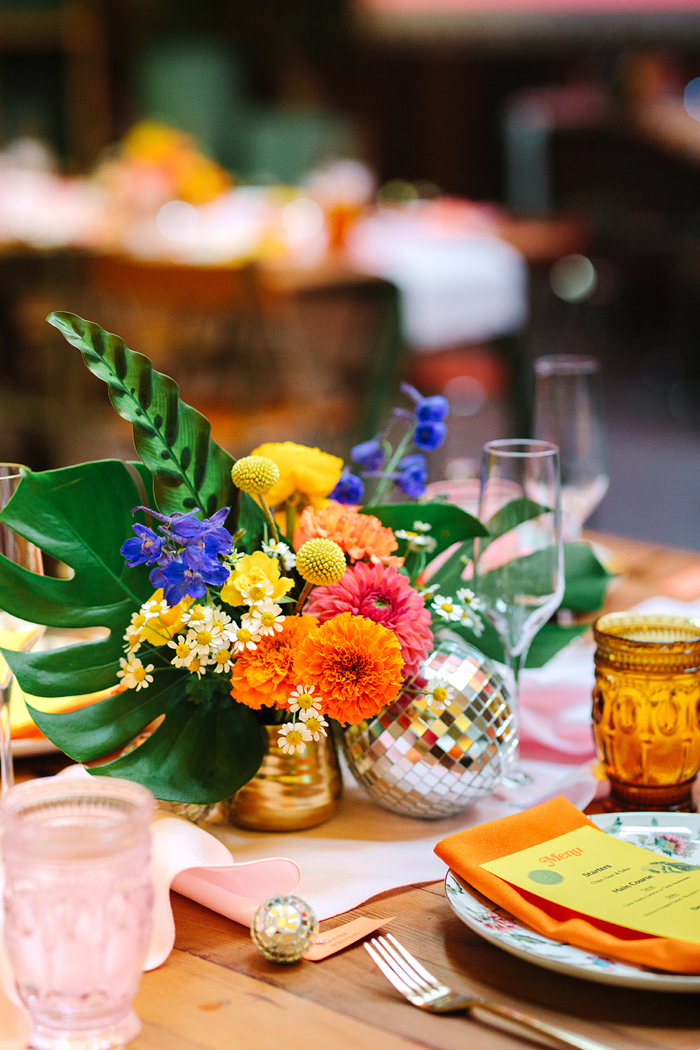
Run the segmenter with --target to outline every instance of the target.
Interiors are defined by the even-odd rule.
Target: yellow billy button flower
[[[340,546],[332,540],[324,538],[314,538],[303,544],[297,553],[297,559],[296,568],[303,579],[310,584],[320,586],[333,584],[340,580],[346,571],[346,563],[345,556]]]
[[[280,470],[276,463],[267,457],[260,455],[251,455],[238,460],[231,469],[231,477],[234,484],[241,490],[252,495],[264,494],[280,481]]]

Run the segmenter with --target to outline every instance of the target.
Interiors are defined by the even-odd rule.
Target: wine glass
[[[8,665],[0,653],[0,782],[3,795],[14,784],[14,777],[11,746],[11,721],[10,702],[13,675]],[[12,562],[38,574],[44,574],[41,550],[5,524],[0,523],[0,553]],[[43,626],[30,623],[0,609],[0,647],[8,650],[27,651],[34,646],[45,630]],[[19,464],[0,463],[0,510],[4,508],[16,491],[22,479],[22,471],[29,469]]]
[[[559,445],[560,454],[563,530],[564,542],[579,540],[584,523],[601,501],[608,489],[609,481],[606,466],[604,431],[601,407],[600,374],[598,359],[577,355],[551,355],[536,359],[534,368],[536,376],[534,437]]]
[[[511,679],[512,703],[517,724],[519,708],[519,676],[532,640],[537,632],[556,611],[564,594],[564,576],[560,497],[559,453],[557,446],[548,442],[522,439],[490,441],[484,447],[482,459],[479,517],[489,530],[489,536],[474,540],[474,588],[481,602],[485,617],[496,629],[502,642]],[[530,783],[530,778],[518,770],[518,735],[516,731],[512,748],[505,761],[508,767],[505,786],[517,786]]]

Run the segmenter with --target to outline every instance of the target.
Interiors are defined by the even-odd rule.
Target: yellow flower
[[[234,569],[221,590],[221,599],[233,607],[246,604],[243,594],[249,592],[251,588],[261,584],[267,589],[266,585],[272,585],[272,593],[266,596],[273,602],[287,593],[294,586],[294,580],[280,576],[279,563],[277,559],[270,558],[262,552],[257,551],[250,555],[245,555],[238,560]]]
[[[182,614],[192,605],[193,599],[186,596],[181,602],[165,611],[158,611],[155,616],[149,617],[140,629],[140,633],[145,641],[154,646],[160,646],[165,644],[181,630],[183,625]],[[163,600],[163,589],[157,589],[149,601],[159,603]]]
[[[238,460],[234,465],[231,471],[232,480],[237,487],[243,491],[254,495],[264,493],[273,487],[280,479],[280,472],[276,463],[266,457],[252,455]]]
[[[266,494],[266,501],[271,507],[280,504],[296,493],[300,493],[315,507],[323,507],[325,499],[334,488],[340,476],[343,465],[342,459],[319,450],[288,441],[281,443],[266,443],[253,450],[252,456],[264,456],[276,463],[280,471],[280,479]]]
[[[304,580],[314,585],[330,585],[337,582],[342,578],[346,570],[346,563],[345,556],[340,546],[332,540],[324,538],[314,538],[303,544],[297,553],[296,569]]]

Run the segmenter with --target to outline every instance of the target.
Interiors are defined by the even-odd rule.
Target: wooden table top
[[[359,943],[319,963],[305,962],[287,967],[267,963],[254,948],[246,929],[173,893],[177,937],[175,949],[164,966],[144,976],[135,1006],[145,1027],[132,1050],[311,1050],[400,1050],[429,1047],[438,1050],[509,1050],[534,1045],[520,1030],[516,1034],[461,1014],[434,1017],[405,1003],[384,978]],[[492,997],[619,1050],[696,1050],[700,1045],[700,1009],[697,995],[651,993],[603,986],[555,974],[515,958],[484,941],[461,923],[447,904],[441,882],[385,894],[349,913],[323,923],[326,930],[358,916],[396,917],[390,930],[437,976],[453,988]],[[626,574],[612,586],[608,608],[621,609],[659,592],[659,582],[700,564],[700,554],[598,534],[594,537],[617,555]]]

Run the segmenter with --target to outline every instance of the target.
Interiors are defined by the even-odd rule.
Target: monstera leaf
[[[231,481],[230,472],[234,459],[210,438],[210,424],[200,413],[180,400],[178,386],[171,378],[154,370],[148,358],[127,348],[121,338],[72,313],[54,312],[47,319],[71,344],[79,349],[88,368],[107,384],[111,401],[119,414],[132,423],[136,451],[153,476],[156,502],[159,509],[166,514],[197,509],[208,517],[221,507],[234,505],[236,491]]]
[[[0,514],[1,521],[73,569],[72,579],[61,580],[35,575],[0,556],[0,593],[4,610],[28,620],[61,628],[105,627],[111,632],[105,639],[46,652],[23,653],[3,651],[22,688],[36,696],[58,697],[98,691],[116,685],[124,633],[132,615],[153,592],[146,567],[127,568],[120,554],[120,546],[132,533],[133,509],[143,498],[126,465],[118,461],[103,461],[39,473],[26,472],[15,495]],[[89,761],[124,746],[160,715],[165,717],[146,743],[128,755],[101,766],[93,772],[138,780],[163,799],[207,803],[229,796],[253,776],[263,757],[263,739],[253,712],[231,700],[223,686],[214,696],[200,697],[187,689],[189,677],[174,669],[160,648],[148,648],[138,651],[144,665],[154,664],[153,683],[142,691],[128,690],[72,713],[48,714],[29,708],[37,725],[58,747],[77,761]],[[150,488],[149,474],[141,464],[137,465],[147,496]]]

